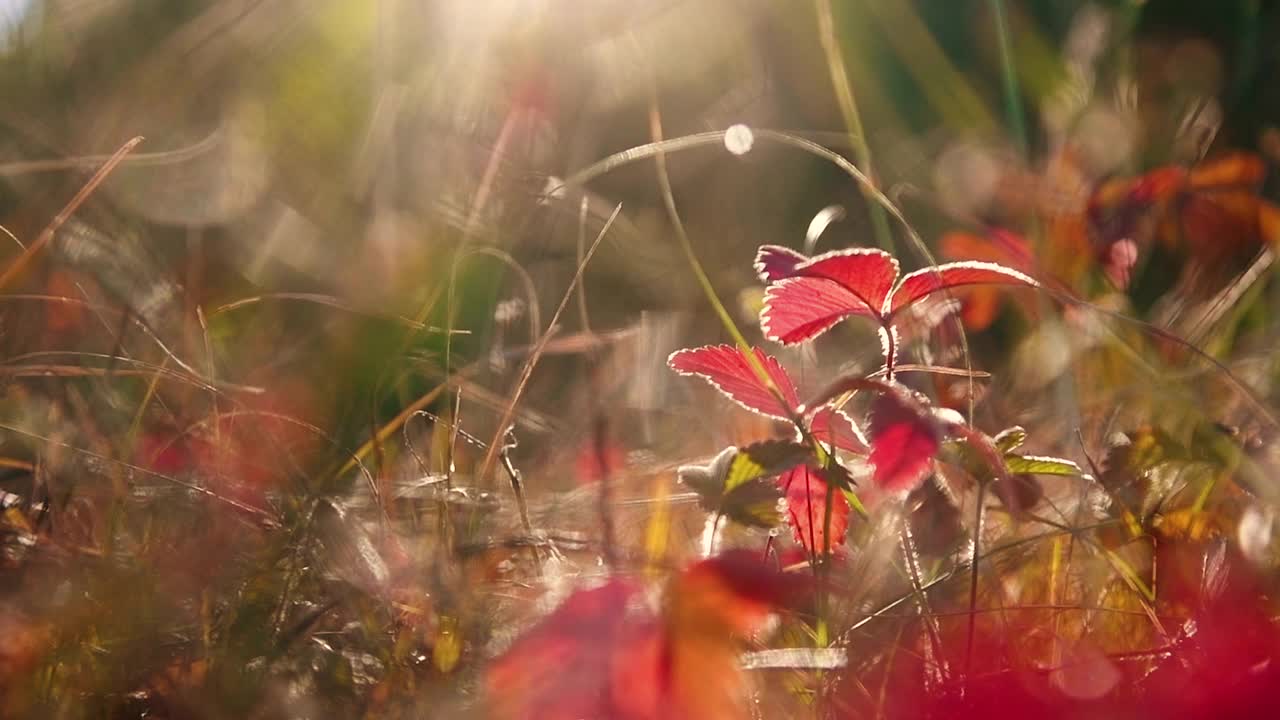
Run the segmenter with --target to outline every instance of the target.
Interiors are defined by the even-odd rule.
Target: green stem
[[[856,160],[868,177],[875,178],[872,156],[852,86],[835,31],[835,23],[830,0],[815,0],[815,7],[818,19],[820,37],[837,100],[844,119]],[[866,188],[861,189],[868,204],[874,232],[880,248],[893,253],[893,238],[885,211]]]
[[[756,140],[764,140],[795,148],[830,162],[850,176],[885,212],[899,223],[912,246],[930,266],[937,266],[936,260],[921,237],[896,205],[876,187],[869,177],[845,157],[823,146],[798,136],[783,132],[765,129],[753,129]],[[556,188],[579,187],[597,177],[634,162],[671,153],[722,144],[725,135],[724,131],[710,131],[667,140],[660,139],[660,133],[651,143],[615,153],[573,174]],[[971,425],[974,409],[973,376],[967,337],[958,315],[952,317],[960,342],[964,365],[970,385],[969,420]],[[758,375],[764,370],[749,352],[746,357]],[[703,285],[704,291],[711,286],[708,282]],[[728,316],[725,311],[721,316],[724,321]],[[718,300],[713,300],[713,304],[719,306]]]
[[[1028,137],[1017,77],[1007,16],[1003,0],[990,0],[1002,73],[1002,81],[1007,121],[1017,147],[1023,158],[1028,155]]]
[[[969,602],[969,611],[966,635],[965,668],[964,677],[966,684],[972,672],[972,661],[976,630],[976,622],[979,585],[979,552],[984,520],[983,508],[988,481],[984,479],[978,483],[974,525],[972,537],[972,560],[970,565]]]

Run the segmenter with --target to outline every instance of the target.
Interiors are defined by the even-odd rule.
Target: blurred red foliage
[[[574,593],[491,665],[486,680],[490,710],[495,717],[546,720],[586,718],[618,718],[628,720],[747,719],[747,679],[737,664],[742,639],[761,627],[770,612],[804,596],[804,584],[762,563],[754,552],[734,551],[697,563],[677,575],[667,586],[661,609],[655,613],[641,602],[642,586],[619,578],[597,588]]]

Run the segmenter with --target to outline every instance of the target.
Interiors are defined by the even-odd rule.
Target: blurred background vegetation
[[[1248,511],[1251,561],[1274,564],[1272,427],[1259,407],[1274,408],[1277,285],[1271,279],[1280,130],[1280,4],[1269,0],[817,0],[595,0],[0,0],[0,225],[0,440],[0,715],[18,717],[453,717],[477,711],[477,676],[518,630],[571,588],[602,574],[595,481],[612,482],[624,567],[661,571],[696,555],[703,515],[674,482],[674,466],[772,430],[678,381],[663,364],[672,349],[727,339],[681,249],[652,161],[625,164],[580,186],[562,182],[609,155],[656,140],[743,125],[785,130],[836,150],[866,168],[941,259],[989,259],[1035,271],[1059,292],[1174,332],[1230,367],[1252,390],[1248,397],[1201,358],[1138,327],[1036,295],[962,296],[975,366],[991,372],[976,414],[986,431],[1024,424],[1039,450],[1117,467],[1115,433],[1142,434],[1167,457],[1201,460],[1233,477],[1187,507],[1216,510],[1217,536],[1233,538]],[[927,262],[834,165],[760,140],[741,157],[715,146],[667,155],[675,208],[715,290],[751,337],[758,338],[754,248],[767,242],[809,251],[888,243],[909,269]],[[785,351],[811,388],[842,365],[873,370],[879,344],[864,328],[841,328],[816,354]],[[136,135],[144,137],[65,223],[50,224],[109,157]],[[566,293],[570,299],[517,405],[519,375]],[[920,343],[929,361],[957,365],[957,341],[942,326]],[[965,389],[941,381],[920,386],[945,404],[966,405]],[[575,289],[579,259],[621,206]],[[834,205],[843,219],[806,237],[812,218]],[[937,539],[941,559],[961,540]],[[850,607],[880,596],[870,587]]]

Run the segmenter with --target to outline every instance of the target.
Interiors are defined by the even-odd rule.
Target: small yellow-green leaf
[[[723,491],[727,494],[740,485],[755,479],[777,475],[805,461],[809,454],[809,448],[799,443],[786,441],[765,441],[741,447],[730,463],[723,482]]]
[[[1010,473],[1019,474],[1053,475],[1062,476],[1081,476],[1083,473],[1080,467],[1072,461],[1057,457],[1005,454],[1005,463]]]
[[[1008,454],[1024,444],[1027,438],[1027,433],[1025,429],[1020,426],[1014,425],[998,433],[992,440],[996,447],[1003,453]]]

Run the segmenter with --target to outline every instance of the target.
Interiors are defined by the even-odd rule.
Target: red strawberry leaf
[[[993,263],[972,261],[941,264],[907,274],[885,304],[884,315],[890,315],[933,293],[946,289],[969,285],[986,284],[1008,284],[1038,287],[1040,283],[1021,272]]]
[[[764,245],[758,249],[754,265],[755,270],[763,282],[771,283],[793,275],[796,267],[808,260],[806,256],[798,252],[785,247],[773,245]]]
[[[609,702],[610,669],[619,645],[630,635],[631,625],[627,611],[628,604],[641,588],[628,582],[614,579],[601,587],[575,592],[549,615],[513,643],[509,649],[489,666],[485,680],[492,713],[498,717],[549,718],[574,717],[601,717],[613,712]]]
[[[824,406],[815,413],[810,423],[810,432],[817,440],[827,445],[856,454],[866,454],[868,447],[866,439],[862,432],[847,414],[830,406]]]
[[[796,539],[811,554],[821,554],[827,546],[824,533],[828,484],[823,480],[819,471],[806,465],[800,465],[781,475],[778,481],[785,494],[788,521],[791,525]],[[847,529],[851,507],[847,498],[837,490],[831,494],[832,501],[830,524],[831,539],[830,547],[835,548],[843,542]]]
[[[897,260],[879,249],[855,248],[830,252],[797,263],[798,255],[792,251],[774,246],[764,246],[757,255],[756,269],[762,278],[771,283],[767,289],[761,316],[761,327],[767,337],[788,345],[812,340],[852,314],[878,318],[899,273]]]
[[[794,276],[825,279],[837,283],[860,300],[867,314],[878,315],[899,275],[899,266],[895,258],[882,250],[870,248],[853,248],[829,252],[814,257],[794,269]]]
[[[797,391],[789,376],[777,360],[757,348],[751,349],[787,405],[782,405],[770,389],[757,375],[745,353],[735,346],[723,344],[675,351],[668,359],[668,365],[681,374],[698,376],[706,380],[736,403],[746,409],[771,417],[786,420],[799,402]]]
[[[803,343],[821,335],[852,314],[871,315],[866,305],[860,297],[843,286],[832,281],[814,278],[792,277],[773,284],[767,288],[760,317],[762,331],[766,337],[786,345]]]
[[[868,460],[873,467],[872,482],[881,489],[889,492],[913,489],[924,479],[940,446],[941,433],[937,423],[919,404],[909,399],[900,390],[880,394],[871,404],[870,435],[871,448]]]

